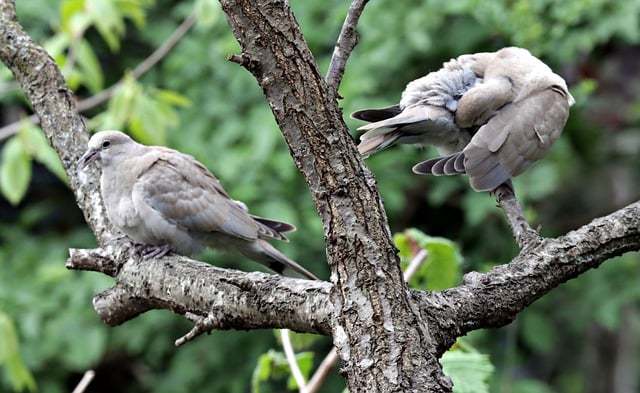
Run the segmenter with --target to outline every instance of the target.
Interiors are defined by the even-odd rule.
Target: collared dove
[[[397,143],[409,143],[435,146],[443,156],[422,162],[413,167],[414,172],[420,174],[447,175],[466,173],[469,177],[471,186],[477,191],[490,191],[523,172],[534,162],[544,157],[563,129],[569,115],[569,107],[575,103],[563,78],[556,74],[544,63],[522,48],[508,47],[495,52],[463,55],[444,63],[443,68],[409,83],[403,93],[400,104],[380,109],[366,109],[352,113],[353,118],[373,122],[358,129],[367,131],[362,137],[358,149],[365,156]]]
[[[78,162],[82,168],[96,160],[102,168],[100,182],[101,192],[108,217],[112,224],[139,244],[135,247],[145,259],[163,256],[170,251],[183,255],[191,255],[208,246],[244,256],[261,263],[279,273],[289,269],[306,278],[317,279],[313,274],[275,249],[266,239],[287,240],[283,233],[295,230],[294,225],[250,215],[244,203],[231,199],[215,176],[192,157],[169,148],[158,146],[148,146],[137,143],[124,133],[117,131],[101,131],[92,136],[88,144],[88,149]]]

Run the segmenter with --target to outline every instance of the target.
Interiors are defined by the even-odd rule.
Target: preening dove
[[[420,174],[447,175],[466,173],[469,177],[471,186],[477,191],[492,190],[523,172],[534,162],[544,157],[561,133],[568,118],[569,107],[576,102],[569,92],[565,81],[541,61],[522,48],[508,47],[495,52],[463,55],[444,63],[443,68],[409,83],[403,93],[399,104],[379,109],[365,109],[353,113],[351,117],[372,122],[358,129],[367,131],[362,137],[358,149],[365,156],[397,143],[409,143],[435,146],[443,156],[422,162],[413,167],[414,172]]]
[[[308,279],[317,279],[314,275],[276,249],[264,239],[287,240],[283,233],[292,231],[296,228],[289,224],[250,215],[242,202],[231,199],[219,182],[203,165],[190,156],[165,147],[141,145],[120,131],[101,131],[91,137],[87,151],[80,160],[80,165],[84,167],[95,160],[102,168],[100,181],[101,193],[110,222],[139,244],[136,249],[146,258],[160,257],[170,251],[183,255],[193,254],[208,246],[244,256],[259,262],[279,273],[289,269]]]

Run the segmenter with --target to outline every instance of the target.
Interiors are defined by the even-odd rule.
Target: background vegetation
[[[80,102],[123,80],[109,101],[84,111],[90,129],[125,129],[143,143],[164,144],[193,155],[218,176],[233,197],[245,201],[253,213],[296,223],[298,229],[280,249],[323,278],[328,278],[321,225],[303,180],[292,162],[264,97],[251,75],[225,57],[240,50],[215,1],[123,0],[18,0],[20,22],[58,61]],[[66,271],[64,264],[69,247],[87,248],[96,246],[52,153],[40,132],[25,120],[30,110],[9,72],[0,65],[0,125],[20,124],[0,129],[0,391],[36,390],[53,393],[70,391],[87,368],[98,372],[89,392],[211,392],[284,391],[287,372],[278,372],[278,356],[259,357],[279,345],[272,331],[216,332],[176,350],[172,342],[190,328],[187,322],[171,313],[155,310],[118,328],[108,328],[93,312],[91,296],[110,285],[109,278],[98,274]],[[356,109],[394,104],[407,82],[439,67],[442,62],[463,53],[489,51],[510,45],[525,46],[566,78],[577,101],[563,136],[546,159],[516,180],[516,189],[533,223],[542,225],[542,234],[554,237],[639,198],[640,183],[640,2],[608,0],[500,0],[489,2],[474,0],[377,1],[368,5],[359,24],[361,39],[349,62],[340,92],[346,120],[354,131],[359,124],[346,116]],[[464,341],[489,356],[496,369],[490,380],[491,392],[637,392],[640,348],[640,296],[638,254],[628,254],[558,288],[523,312],[514,323],[502,329],[476,332]],[[458,251],[444,258],[456,262],[453,274],[434,276],[441,268],[420,274],[413,285],[432,288],[458,283],[462,273],[509,261],[517,251],[502,214],[488,194],[471,192],[465,178],[431,178],[412,175],[410,165],[435,152],[402,145],[367,159],[377,178],[394,233],[399,232],[399,246],[405,251],[420,234],[407,228],[417,228],[428,235],[452,239]],[[349,3],[337,0],[291,1],[309,44],[324,72]],[[140,77],[133,72],[191,13],[196,15],[197,23],[157,65]],[[249,270],[259,266],[208,250],[201,258],[217,265]],[[330,339],[307,340],[316,365],[331,347]],[[340,391],[344,384],[335,372],[322,391]],[[438,253],[432,241],[429,249],[432,267]]]

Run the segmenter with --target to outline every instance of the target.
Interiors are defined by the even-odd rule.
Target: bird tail
[[[271,238],[280,240],[288,242],[287,237],[283,233],[295,231],[296,227],[293,225],[284,222],[251,215],[252,219],[257,222],[259,229],[259,236],[262,238]]]
[[[397,143],[406,144],[432,145],[446,151],[459,150],[468,142],[469,138],[468,132],[460,129],[455,125],[450,111],[445,108],[431,106],[418,105],[406,108],[400,113],[389,118],[394,112],[388,108],[363,110],[355,113],[359,119],[370,120],[379,120],[357,128],[366,132],[359,137],[361,141],[358,147],[359,151],[364,157]]]
[[[463,152],[459,152],[447,156],[430,159],[416,164],[412,169],[415,174],[429,174],[437,176],[445,175],[468,174],[470,183],[473,189],[477,191],[490,191],[496,188],[502,184],[510,181],[511,176],[493,154],[485,155],[477,160],[472,156],[471,158]]]
[[[358,146],[358,151],[363,157],[367,157],[371,154],[375,153],[388,147],[394,143],[402,134],[401,130],[393,129],[385,129],[386,132],[378,135],[367,135],[370,133],[366,133],[361,136],[361,141]],[[378,131],[379,129],[373,130]]]
[[[258,240],[254,241],[251,248],[244,251],[244,255],[256,261],[261,263],[270,269],[281,275],[305,278],[313,280],[319,280],[316,276],[294,261],[283,254],[266,241],[258,238]]]
[[[356,111],[351,114],[351,118],[365,121],[370,122],[377,122],[394,117],[401,113],[401,109],[399,105],[394,105],[386,107],[375,109],[365,109]]]
[[[465,166],[466,157],[463,152],[459,152],[447,156],[430,159],[416,164],[412,169],[413,172],[417,174],[431,174],[436,176],[462,174],[466,173]]]

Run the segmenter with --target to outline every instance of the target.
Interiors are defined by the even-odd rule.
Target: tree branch
[[[169,309],[179,314],[189,314],[206,318],[202,320],[193,318],[198,324],[198,334],[212,330],[272,328],[287,328],[300,332],[328,335],[330,331],[329,318],[333,308],[327,298],[331,287],[329,283],[317,280],[304,280],[257,272],[249,273],[219,268],[181,256],[170,256],[152,261],[143,261],[120,254],[116,260],[112,251],[71,249],[67,267],[73,269],[100,271],[115,278],[117,285],[94,297],[94,306],[102,320],[113,326],[121,324],[151,309]]]
[[[505,326],[511,322],[519,312],[560,284],[578,276],[588,270],[597,267],[605,261],[626,252],[640,250],[640,202],[636,202],[607,216],[598,218],[576,230],[554,239],[545,239],[538,245],[523,251],[509,263],[495,267],[485,274],[473,272],[466,275],[464,285],[439,292],[413,292],[412,295],[421,308],[425,319],[438,328],[432,330],[438,333],[438,353],[442,353],[454,343],[456,338],[476,329]]]
[[[526,219],[524,212],[515,195],[513,186],[510,180],[506,183],[501,185],[492,192],[495,196],[498,204],[504,211],[509,225],[510,226],[515,240],[518,245],[520,250],[524,250],[536,246],[542,242],[542,238],[537,231],[530,227]]]
[[[327,85],[337,93],[339,87],[344,73],[347,61],[352,51],[358,43],[358,35],[356,30],[359,18],[369,0],[354,0],[351,4],[344,22],[335,47],[326,76]]]

